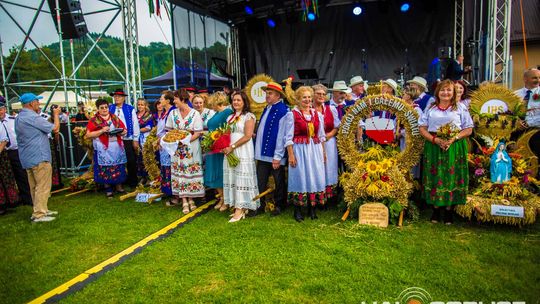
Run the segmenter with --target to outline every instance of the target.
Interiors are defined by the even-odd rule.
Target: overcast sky
[[[161,19],[154,15],[150,18],[147,1],[145,0],[137,0],[137,9],[139,41],[139,45],[147,45],[151,42],[163,42],[169,44],[172,42],[171,36],[170,21],[162,5]],[[0,6],[0,36],[2,43],[2,50],[4,55],[8,54],[10,49],[16,45],[20,45],[23,41],[24,37],[23,33],[5,11]],[[41,13],[38,18],[30,37],[35,41],[38,46],[44,46],[58,41],[58,36],[51,16],[47,13]],[[1,3],[4,8],[12,15],[26,32],[36,11],[34,10],[17,7],[11,4]],[[117,11],[111,11],[102,13],[84,16],[89,31],[101,33]],[[97,0],[86,0],[81,3],[83,13],[87,13],[103,9],[114,8],[110,4],[104,3]],[[122,21],[120,13],[107,32],[108,35],[122,37]],[[36,8],[40,1],[38,0],[18,0],[17,3]],[[29,40],[26,45],[28,50],[35,47]],[[45,1],[44,10],[49,11],[47,1]]]

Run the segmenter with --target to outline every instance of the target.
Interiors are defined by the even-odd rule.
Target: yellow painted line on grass
[[[169,232],[170,230],[175,228],[204,211],[214,204],[216,200],[212,200],[186,215],[148,236],[108,259],[89,269],[80,274],[68,281],[51,290],[37,298],[29,302],[30,304],[39,303],[44,303],[53,297],[64,293],[74,286],[90,278],[90,276],[98,273],[104,269],[104,268],[117,262],[124,257],[128,256],[136,250],[145,246],[152,241]]]

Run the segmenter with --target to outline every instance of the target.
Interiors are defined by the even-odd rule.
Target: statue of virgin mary
[[[495,150],[491,156],[490,167],[490,175],[492,183],[503,183],[511,179],[512,165],[512,161],[508,154],[506,150],[506,145],[504,141],[500,141]]]

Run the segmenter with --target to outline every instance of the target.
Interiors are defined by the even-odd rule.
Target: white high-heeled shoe
[[[233,217],[235,216],[231,217],[231,220],[230,218],[229,223],[233,223],[239,221],[243,219],[245,219],[245,212],[242,212],[241,216],[238,218]]]

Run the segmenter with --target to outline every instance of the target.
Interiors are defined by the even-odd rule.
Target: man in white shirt
[[[367,95],[367,89],[368,85],[366,80],[365,82],[361,76],[355,76],[351,78],[349,86],[351,88],[352,92],[351,91],[352,100],[355,101],[362,98],[366,95]]]
[[[140,148],[139,143],[140,129],[136,112],[134,107],[124,102],[127,95],[122,89],[116,89],[113,93],[109,94],[114,98],[114,103],[110,106],[109,111],[121,119],[127,129],[127,134],[122,137],[127,159],[127,165],[126,165],[128,176],[126,182],[126,184],[132,187],[136,186],[138,182],[137,175],[137,154]]]
[[[0,98],[0,128],[4,128],[8,137],[8,144],[6,148],[12,169],[19,192],[19,204],[24,205],[32,205],[32,199],[29,186],[27,173],[22,167],[19,157],[18,150],[17,139],[15,131],[15,117],[7,115],[7,109],[2,95]]]
[[[524,127],[527,127],[538,130],[531,138],[529,141],[529,146],[536,156],[540,158],[540,85],[540,70],[533,68],[524,72],[524,87],[516,91],[514,93],[524,100],[525,105],[527,109],[524,125]]]
[[[266,99],[267,105],[264,110],[259,121],[256,133],[255,148],[255,158],[257,161],[257,178],[259,193],[266,191],[268,179],[272,174],[275,184],[275,189],[273,193],[275,205],[272,215],[279,215],[286,206],[286,202],[287,188],[285,174],[285,165],[287,160],[283,146],[283,118],[290,109],[283,103],[284,92],[281,85],[275,82],[271,82],[262,88],[266,93]],[[265,202],[266,198],[261,197],[261,206],[256,214],[264,212]]]
[[[524,79],[524,87],[523,87],[513,92],[526,102],[529,100],[533,90],[538,88],[539,87],[540,75],[540,70],[533,68],[534,69],[529,69],[524,72],[523,81]]]
[[[424,78],[419,76],[415,76],[412,80],[407,81],[407,84],[408,82],[410,88],[417,90],[420,94],[417,99],[414,100],[414,103],[417,104],[422,111],[425,111],[428,106],[432,104],[435,100],[432,96],[426,93],[428,91],[427,86],[427,82]]]

